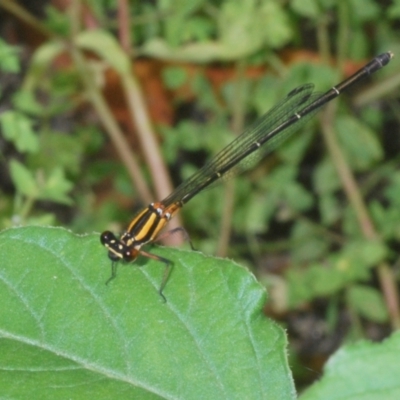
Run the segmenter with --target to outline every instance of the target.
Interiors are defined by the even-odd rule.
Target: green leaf
[[[349,2],[352,10],[351,13],[353,18],[359,23],[364,23],[367,21],[375,20],[379,19],[381,15],[382,9],[376,1],[372,0],[350,0]]]
[[[193,29],[195,29],[199,34],[202,29],[204,35],[204,27],[207,31],[212,27],[211,23],[206,24],[210,26],[208,29],[204,22],[202,23],[203,27],[194,28],[194,24],[200,20],[195,15],[196,11],[200,9],[206,1],[202,0],[189,1],[185,0],[176,0],[172,1],[168,0],[158,2],[159,11],[163,14],[165,13],[169,16],[164,21],[164,26],[163,33],[169,44],[174,47],[178,47],[181,43],[195,39],[193,36]],[[202,17],[201,20],[206,21]]]
[[[40,198],[45,200],[49,200],[65,204],[71,204],[72,200],[66,195],[73,187],[72,183],[66,179],[63,169],[59,168],[55,168],[51,173],[47,179],[43,187],[40,192]]]
[[[266,201],[266,193],[249,193],[249,189],[246,184],[247,194],[247,198],[237,202],[240,204],[233,217],[235,223],[234,226],[239,231],[244,230],[248,233],[255,234],[261,232],[265,232],[268,228],[268,223],[278,205],[270,198]],[[243,206],[243,211],[241,210]]]
[[[318,1],[314,0],[292,0],[291,3],[291,8],[298,14],[305,17],[314,19],[318,17],[321,13],[322,11]]]
[[[400,204],[400,173],[397,171],[391,171],[391,172],[387,178],[390,182],[390,186],[389,184],[385,189],[384,192],[385,197],[389,200],[391,204],[397,208],[399,208]]]
[[[372,201],[370,204],[369,209],[375,223],[380,236],[386,239],[394,239],[399,240],[400,236],[400,227],[398,222],[400,219],[400,210],[398,206],[394,206],[388,207],[387,205],[383,205],[377,201]]]
[[[6,42],[0,38],[0,68],[3,72],[10,73],[18,73],[20,70],[20,64],[18,54],[18,48],[15,46],[11,46]]]
[[[302,161],[305,154],[311,143],[313,138],[312,131],[307,127],[305,132],[304,130],[299,134],[297,134],[293,137],[288,140],[283,142],[284,145],[279,147],[277,151],[280,157],[284,162],[293,164],[298,165]]]
[[[384,301],[380,292],[373,288],[361,285],[354,285],[349,288],[347,295],[347,299],[351,307],[357,312],[361,315],[370,320],[379,323],[383,323],[387,322],[388,318],[388,312]]]
[[[313,179],[316,190],[319,194],[325,194],[332,193],[340,187],[341,183],[338,176],[338,173],[331,159],[327,157],[322,160],[315,169]]]
[[[268,179],[268,189],[276,192],[280,197],[280,201],[288,204],[291,209],[301,211],[309,209],[313,203],[313,199],[309,192],[304,187],[297,183],[295,179],[297,172],[297,167],[293,165],[281,165],[273,170]]]
[[[176,89],[180,87],[186,82],[188,77],[187,76],[186,70],[181,67],[168,67],[162,70],[162,72],[163,80],[168,88],[171,89]]]
[[[228,261],[203,256],[196,252],[154,247],[153,252],[174,261],[174,268],[164,292],[168,302],[164,304],[157,291],[162,278],[164,268],[161,262],[142,258],[133,265],[120,265],[116,279],[106,286],[105,282],[110,274],[110,263],[97,235],[77,236],[60,228],[27,227],[2,231],[0,241],[0,275],[1,279],[0,302],[1,347],[0,392],[4,398],[37,398],[109,399],[114,398],[167,399],[293,399],[295,395],[286,355],[286,338],[282,329],[263,315],[265,292],[249,271]]]
[[[323,256],[329,249],[329,243],[319,230],[315,228],[312,224],[300,219],[294,225],[291,232],[291,236],[290,240],[293,258],[295,262],[300,263],[308,262],[311,260],[316,260]]]
[[[400,398],[400,384],[399,377],[400,363],[399,359],[400,345],[400,334],[397,332],[384,342],[379,344],[364,341],[351,345],[345,347],[338,351],[328,362],[325,367],[324,376],[315,384],[301,395],[299,400],[337,400],[341,399],[354,400],[379,400],[383,399],[387,400]]]
[[[40,147],[40,152],[30,155],[27,161],[30,166],[35,169],[42,169],[47,173],[58,167],[73,175],[82,175],[82,160],[85,149],[89,146],[86,132],[73,132],[67,134],[43,129],[39,137]],[[98,132],[87,127],[87,131],[93,135]],[[85,172],[89,172],[86,168]],[[109,170],[107,165],[107,172]]]
[[[347,154],[348,159],[352,166],[360,170],[364,170],[369,168],[376,162],[382,159],[383,153],[381,146],[373,131],[356,119],[348,116],[337,117],[335,124],[339,138]]]
[[[0,122],[4,136],[8,140],[13,143],[19,152],[23,153],[28,152],[33,153],[39,151],[39,141],[32,128],[32,121],[23,114],[17,111],[10,110],[3,112],[0,116]]]
[[[270,1],[264,1],[258,10],[255,11],[255,18],[259,25],[253,28],[254,30],[254,35],[260,35],[261,32],[265,43],[270,47],[276,48],[287,44],[293,37],[295,32],[291,23],[288,12],[285,9],[283,5],[278,2]]]
[[[343,263],[347,265],[345,269],[353,264],[362,264],[362,268],[369,268],[375,265],[383,260],[388,254],[388,250],[384,242],[377,240],[358,239],[360,240],[354,240],[350,242],[344,247],[342,256],[339,264]]]
[[[328,226],[332,225],[338,221],[341,215],[342,210],[339,202],[336,197],[330,194],[321,194],[320,199],[319,204],[318,204],[321,217],[321,221],[324,225]]]
[[[50,68],[54,58],[58,56],[61,52],[65,50],[64,42],[55,40],[46,42],[36,50],[31,60],[29,69],[26,75],[24,85],[24,90],[28,91],[32,91],[36,87],[37,83],[42,81],[46,71]]]
[[[282,6],[275,2],[270,1],[266,2],[244,1],[240,2],[236,1],[225,1],[218,16],[218,28],[220,37],[222,42],[227,48],[234,49],[240,49],[244,52],[248,51],[253,52],[258,51],[265,43],[271,47],[276,47],[281,46],[288,42],[292,36],[292,31],[287,13],[283,10]]]
[[[14,94],[13,99],[13,103],[14,107],[20,111],[25,113],[31,116],[42,117],[45,113],[47,116],[48,109],[48,105],[44,106],[37,101],[36,97],[34,92],[25,90],[20,90]]]
[[[400,18],[400,2],[399,0],[395,0],[390,4],[392,5],[388,6],[387,13],[390,19],[396,19]]]
[[[232,1],[223,2],[216,16],[217,24],[216,40],[192,41],[182,44],[182,36],[187,36],[187,22],[182,14],[176,15],[174,20],[167,25],[166,38],[155,37],[147,41],[140,50],[140,54],[162,59],[196,62],[227,61],[237,60],[252,55],[266,47],[275,48],[284,45],[292,38],[293,34],[288,14],[281,5],[272,1],[256,2],[251,0],[242,2]]]
[[[45,6],[46,19],[43,22],[48,30],[55,34],[56,34],[60,37],[67,37],[70,35],[72,27],[71,26],[71,20],[68,14],[62,8],[58,9],[54,6],[53,7],[50,3]],[[92,1],[91,5],[94,3]]]
[[[84,49],[93,52],[106,61],[122,75],[129,75],[131,71],[130,63],[129,59],[113,36],[105,31],[98,29],[100,30],[89,30],[81,32],[76,39],[78,45]]]
[[[305,211],[311,208],[313,204],[313,199],[311,194],[301,185],[296,183],[292,183],[287,185],[283,193],[284,195],[284,199],[289,205],[293,210],[300,211]]]
[[[39,192],[39,188],[33,175],[23,164],[18,161],[14,159],[10,161],[10,171],[12,180],[18,192],[32,198],[36,198]]]
[[[307,269],[293,269],[287,271],[287,279],[289,287],[289,300],[291,307],[304,301],[312,299],[319,296],[328,296],[346,287],[351,283],[357,281],[364,280],[370,277],[370,269],[387,256],[387,249],[384,244],[378,241],[362,240],[353,240],[339,251],[326,256],[322,263],[318,263],[310,264]]]
[[[184,31],[181,37],[181,42],[194,41],[204,41],[211,38],[214,31],[214,27],[213,21],[205,17],[199,16],[191,16],[190,19],[186,20],[186,24],[184,26]]]

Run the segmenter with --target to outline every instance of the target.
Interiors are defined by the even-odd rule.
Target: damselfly
[[[332,88],[324,94],[313,93],[314,85],[310,84],[301,85],[289,93],[284,100],[279,103],[265,114],[208,162],[198,171],[174,190],[171,194],[161,201],[152,203],[133,219],[126,230],[118,240],[111,231],[106,231],[101,234],[101,242],[108,250],[108,255],[112,262],[112,274],[107,283],[116,276],[117,260],[133,261],[140,255],[161,261],[165,264],[165,271],[159,290],[160,295],[165,299],[162,293],[168,278],[172,262],[160,256],[142,250],[143,246],[155,241],[161,231],[172,217],[194,196],[223,178],[247,169],[273,150],[282,142],[303,126],[322,106],[338,96],[345,90],[363,78],[372,74],[388,64],[393,55],[390,51],[375,58],[347,79]]]

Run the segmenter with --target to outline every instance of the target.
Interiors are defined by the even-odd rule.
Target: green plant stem
[[[335,232],[329,230],[329,229],[322,225],[313,221],[313,220],[297,212],[293,212],[295,219],[301,221],[306,224],[314,230],[315,234],[326,239],[328,241],[337,245],[345,245],[345,238],[341,235]]]
[[[361,319],[359,314],[354,308],[348,298],[347,300],[347,310],[350,316],[351,322],[351,326],[349,334],[351,339],[356,340],[361,338],[365,338],[365,332],[362,325]],[[348,296],[350,290],[346,290],[346,296]]]
[[[146,203],[151,202],[153,197],[147,186],[146,182],[142,175],[138,164],[123,133],[113,117],[112,113],[100,92],[92,77],[93,75],[84,56],[78,48],[71,46],[70,51],[77,69],[85,86],[89,98],[92,105],[96,111],[98,116],[110,137],[136,188],[142,200]]]
[[[24,8],[19,5],[15,0],[0,0],[0,6],[8,11],[22,21],[33,27],[34,29],[42,34],[47,37],[55,37],[54,33],[48,29],[38,20]]]
[[[156,139],[156,134],[152,126],[148,111],[139,85],[136,79],[133,75],[122,76],[122,85],[127,102],[129,112],[135,123],[139,140],[151,174],[157,198],[161,199],[167,195],[172,191],[173,187],[164,162],[161,153],[158,143]]]
[[[362,197],[355,179],[349,167],[338,142],[333,128],[332,128],[336,107],[335,103],[330,103],[326,108],[321,117],[321,123],[323,135],[333,162],[340,178],[347,196],[355,212],[362,232],[365,237],[370,240],[378,240],[379,238]],[[399,298],[394,277],[391,270],[387,264],[383,262],[377,266],[377,272],[381,287],[389,313],[392,327],[395,329],[400,329],[400,321]],[[341,0],[338,6],[339,20],[337,46],[338,62],[338,66],[341,66],[347,53],[349,38],[349,6],[348,2]],[[326,58],[325,62],[330,61]]]
[[[226,182],[224,186],[224,197],[220,227],[218,238],[218,241],[216,249],[216,255],[222,257],[226,256],[231,234],[232,219],[232,215],[234,208],[234,203],[235,181],[231,180]]]
[[[316,31],[319,51],[321,55],[323,60],[329,60],[330,54],[331,54],[330,49],[330,44],[328,26],[329,21],[327,17],[323,16],[319,18]]]
[[[20,217],[22,221],[26,221],[27,218],[33,208],[36,198],[35,198],[31,196],[29,197],[25,197],[25,198],[22,204],[16,212]],[[17,196],[21,196],[20,198],[21,202],[24,197],[24,196],[16,194],[18,195]]]
[[[90,101],[97,112],[98,116],[109,135],[119,155],[127,170],[129,175],[143,202],[148,203],[154,199],[142,175],[138,164],[129,145],[114,118],[111,111],[105,101],[92,77],[93,75],[84,57],[78,48],[71,46],[67,46],[67,50],[69,50],[87,90]],[[55,36],[50,32],[34,17],[12,1],[4,0],[0,0],[0,6],[4,7],[10,12],[23,20],[36,29],[50,37]],[[72,28],[72,38],[71,42],[74,43],[73,37],[78,34],[79,29],[77,23],[79,18],[80,2],[73,2],[70,8]]]
[[[354,177],[347,163],[343,153],[336,139],[336,135],[332,126],[333,118],[335,114],[335,104],[331,103],[326,108],[321,118],[322,124],[322,131],[327,147],[344,188],[344,190],[354,210],[364,237],[370,240],[378,240],[379,238],[368,212],[367,208],[362,198],[361,194]],[[390,316],[392,327],[395,329],[400,329],[400,314],[398,305],[399,303],[398,295],[393,274],[387,264],[382,262],[377,268],[377,271],[381,287]]]
[[[387,94],[396,90],[397,92],[400,85],[400,73],[397,71],[395,74],[383,80],[381,80],[376,84],[362,91],[353,98],[352,100],[354,107],[361,108],[365,105],[371,103],[371,101],[375,101],[384,95],[386,96]]]
[[[145,180],[140,171],[139,165],[135,158],[125,137],[97,86],[92,78],[92,74],[85,58],[79,49],[72,45],[70,48],[71,54],[81,78],[84,83],[90,100],[93,106],[96,110],[98,116],[109,135],[137,190],[144,203],[148,203],[152,201],[153,197],[147,185]],[[72,43],[75,42],[74,38],[79,34],[79,27],[76,22],[80,20],[80,1],[76,1],[71,4],[70,8],[72,32],[71,31]]]
[[[169,175],[168,170],[162,156],[158,142],[156,139],[156,134],[153,128],[140,86],[132,72],[132,74],[121,76],[122,80],[122,85],[127,101],[128,109],[137,129],[137,134],[141,144],[142,149],[154,183],[154,188],[157,198],[162,199],[173,191],[173,185]],[[177,216],[169,222],[169,227],[171,230],[182,225],[179,216]],[[180,235],[171,235],[168,239],[168,244],[180,244],[182,241]]]
[[[140,142],[143,153],[150,171],[155,192],[157,198],[162,199],[173,191],[173,185],[165,162],[161,153],[155,130],[153,128],[145,100],[139,83],[134,74],[134,69],[132,68],[126,73],[120,74],[121,82],[124,93],[127,103],[128,110],[132,121],[135,121],[136,132]],[[135,51],[132,47],[130,30],[131,22],[129,16],[129,3],[125,0],[118,0],[119,35],[121,46],[127,54],[134,55]],[[182,243],[183,239],[181,235],[166,235],[162,241],[167,244],[172,245],[178,245]],[[172,231],[182,225],[181,219],[177,215],[169,224],[169,227]]]
[[[350,14],[350,6],[348,0],[340,0],[338,3],[338,29],[336,50],[336,63],[337,67],[341,70],[345,61],[349,46],[350,34],[349,26],[350,26],[349,20]]]
[[[223,208],[222,212],[221,225],[216,253],[219,256],[226,256],[231,233],[232,220],[232,216],[234,209],[234,181],[232,180],[225,184]],[[235,99],[233,102],[233,130],[237,136],[243,130],[244,120],[244,106],[243,95],[244,75],[247,63],[243,60],[237,61],[236,70],[236,76],[237,76],[234,88],[235,94]]]
[[[118,14],[117,18],[118,22],[118,31],[119,41],[123,49],[129,54],[133,56],[132,48],[131,43],[131,30],[130,28],[132,23],[130,17],[129,2],[126,0],[118,0]]]

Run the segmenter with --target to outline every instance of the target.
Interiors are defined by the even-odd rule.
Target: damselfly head
[[[118,240],[113,233],[109,231],[106,231],[101,234],[100,239],[101,243],[108,249],[108,258],[114,262],[118,261],[122,259],[126,261],[132,261],[136,259],[138,255],[138,249],[126,245],[123,240]]]

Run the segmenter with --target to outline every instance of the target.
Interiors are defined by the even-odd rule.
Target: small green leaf
[[[187,75],[185,69],[184,69],[180,67],[168,67],[164,69],[163,70],[163,80],[168,88],[173,89],[179,88],[180,87],[185,83],[187,79]]]
[[[215,26],[212,20],[208,18],[201,16],[191,16],[190,20],[187,20],[185,25],[183,35],[181,35],[181,42],[194,41],[203,41],[207,40],[211,38],[214,31]]]
[[[261,31],[265,44],[269,47],[275,48],[286,45],[293,37],[294,33],[293,25],[291,23],[289,15],[287,11],[280,2],[268,1],[264,1],[258,9],[256,9],[255,14],[256,20],[259,24],[254,30],[254,35],[260,35]]]
[[[49,131],[42,129],[39,139],[40,143],[40,152],[29,155],[28,162],[31,167],[35,169],[43,169],[46,173],[53,170],[56,167],[64,169],[67,173],[77,175],[82,173],[81,166],[83,154],[88,145],[86,138],[81,132],[73,132],[67,134],[54,131]]]
[[[56,34],[60,37],[69,37],[71,30],[71,20],[68,14],[61,8],[57,8],[50,3],[45,6],[46,19],[43,22],[48,30],[55,34]],[[95,2],[91,4],[96,4]]]
[[[47,179],[43,188],[41,188],[40,195],[41,199],[49,200],[65,204],[71,204],[72,200],[66,195],[73,187],[72,183],[66,179],[63,169],[59,168],[55,168],[51,173]]]
[[[387,253],[387,248],[383,243],[375,241],[363,240],[354,240],[337,252],[325,257],[323,262],[314,263],[309,265],[306,269],[292,269],[287,272],[287,276],[289,287],[289,299],[292,307],[304,301],[312,299],[317,296],[328,296],[346,287],[351,283],[369,278],[370,276],[370,269],[385,257]],[[321,240],[321,247],[323,250],[326,245],[326,241]],[[314,239],[313,245],[318,247],[318,242]],[[306,249],[310,248],[311,244],[306,247]],[[310,252],[313,251],[311,247]]]
[[[376,1],[372,0],[349,0],[349,4],[351,8],[352,15],[354,15],[354,18],[357,22],[357,24],[364,23],[368,21],[376,20],[380,18],[382,12],[382,8],[380,6]]]
[[[255,234],[261,232],[265,232],[268,227],[268,223],[277,207],[277,205],[269,195],[267,203],[265,193],[253,193],[249,194],[247,190],[248,195],[246,200],[240,202],[240,210],[235,210],[234,220],[236,229],[241,230],[245,229],[245,232]]]
[[[290,239],[293,258],[295,262],[301,263],[308,262],[311,260],[316,260],[323,256],[329,249],[329,244],[318,229],[312,224],[300,219],[301,220],[296,221],[292,229]]]
[[[13,104],[15,108],[31,116],[37,116],[41,117],[44,113],[45,109],[43,105],[38,102],[35,95],[32,91],[20,90],[13,97]]]
[[[187,36],[188,28],[187,17],[176,13],[170,18],[168,18],[169,22],[166,26],[165,38],[155,37],[147,41],[140,50],[141,54],[162,59],[177,60],[194,62],[229,61],[237,60],[252,55],[266,47],[279,47],[289,42],[293,36],[293,32],[288,14],[281,5],[276,2],[270,1],[259,2],[251,1],[236,2],[232,1],[223,2],[216,16],[217,22],[216,40],[191,41],[182,45],[182,37]]]
[[[229,1],[222,4],[221,11],[218,15],[218,26],[219,36],[222,43],[227,49],[238,49],[249,54],[259,50],[265,44],[271,47],[278,47],[283,45],[289,41],[293,34],[287,13],[279,3],[269,1],[260,3],[252,1],[247,1],[239,2]]]
[[[365,265],[366,268],[370,268],[383,260],[387,256],[388,250],[384,243],[378,240],[371,240],[361,239],[359,240],[354,240],[344,247],[343,252],[343,258],[350,260],[354,263],[359,263]]]
[[[4,40],[0,39],[0,68],[3,72],[10,73],[18,73],[20,70],[20,66],[18,54],[18,48],[15,46],[11,46],[7,43]]]
[[[100,30],[89,30],[83,31],[76,37],[77,44],[84,49],[95,53],[102,59],[106,60],[112,67],[122,75],[129,75],[131,72],[129,59],[113,36],[105,31],[98,29]]]
[[[32,57],[29,69],[25,78],[24,86],[24,90],[28,91],[32,91],[36,87],[37,83],[43,79],[43,76],[51,65],[55,57],[57,57],[61,52],[65,50],[65,47],[63,41],[48,41],[37,49]]]
[[[297,172],[297,167],[294,165],[281,165],[273,170],[273,172],[269,175],[268,184],[270,190],[276,191],[276,195],[279,195],[281,202],[288,204],[291,209],[302,211],[307,210],[313,203],[313,199],[311,195],[304,187],[297,183],[295,179]]]
[[[394,1],[388,6],[387,13],[390,19],[399,19],[400,17],[400,2],[398,1]]]
[[[377,201],[372,201],[370,204],[369,209],[378,230],[381,236],[386,239],[393,239],[400,240],[400,226],[398,222],[400,219],[400,210],[398,206],[387,207],[387,205],[383,205]]]
[[[313,178],[315,187],[317,192],[321,194],[331,193],[339,188],[341,184],[338,175],[337,171],[331,159],[326,157],[322,162],[318,164],[318,165],[314,171]]]
[[[39,193],[39,189],[37,185],[36,181],[33,175],[23,164],[18,161],[13,159],[10,163],[10,169],[11,177],[13,182],[16,187],[17,191],[31,198],[36,198]]]
[[[312,132],[309,128],[305,128],[307,129],[299,134],[296,134],[292,139],[291,137],[288,141],[284,141],[283,145],[278,148],[277,152],[279,156],[284,162],[293,164],[298,165],[302,161],[307,150],[313,138]]]
[[[399,357],[400,347],[400,335],[398,331],[382,343],[374,343],[363,341],[356,344],[346,346],[340,350],[329,360],[324,369],[324,376],[301,395],[299,400],[337,400],[341,399],[362,400],[400,399],[400,391],[399,371],[400,367]]]
[[[291,8],[298,14],[305,17],[310,18],[316,18],[320,15],[322,11],[318,1],[316,0],[292,0],[291,3]]]
[[[339,220],[341,213],[341,209],[340,204],[336,197],[330,194],[323,194],[320,198],[319,207],[321,218],[322,223],[326,226],[330,226]]]
[[[370,167],[382,158],[383,154],[382,148],[373,131],[356,119],[349,116],[343,116],[337,118],[335,123],[338,136],[347,154],[348,159],[352,166],[360,170],[364,170]]]
[[[329,296],[341,289],[346,283],[344,274],[336,270],[328,265],[328,267],[322,264],[313,263],[306,270],[294,269],[288,271],[287,276],[289,287],[289,302],[291,308],[305,301],[308,301],[316,297]]]
[[[384,301],[380,292],[373,288],[365,286],[359,285],[354,285],[349,288],[347,295],[347,299],[351,307],[357,312],[364,317],[372,321],[379,323],[383,323],[387,322],[388,318],[388,312]]]
[[[283,200],[287,202],[291,209],[298,211],[305,211],[309,209],[313,204],[313,199],[311,194],[301,185],[297,183],[293,182],[294,183],[289,184],[285,187]]]
[[[119,266],[117,277],[106,286],[111,264],[96,234],[78,237],[63,229],[34,227],[3,230],[0,239],[0,326],[1,332],[0,393],[5,398],[34,398],[115,399],[295,399],[295,394],[286,354],[286,338],[282,329],[264,316],[265,291],[247,270],[231,262],[203,256],[196,252],[155,247],[151,251],[174,261],[174,268],[164,292],[168,302],[163,302],[157,291],[163,276],[163,263],[141,257],[135,264]]]
[[[395,170],[396,171],[391,171],[387,178],[390,182],[390,186],[389,184],[384,190],[384,194],[386,198],[390,201],[392,205],[398,208],[400,207],[400,175],[399,171]]]
[[[8,140],[13,143],[18,150],[22,153],[28,152],[33,153],[39,151],[39,144],[38,139],[32,128],[32,121],[23,114],[17,111],[8,110],[0,115],[0,122],[4,136]]]

